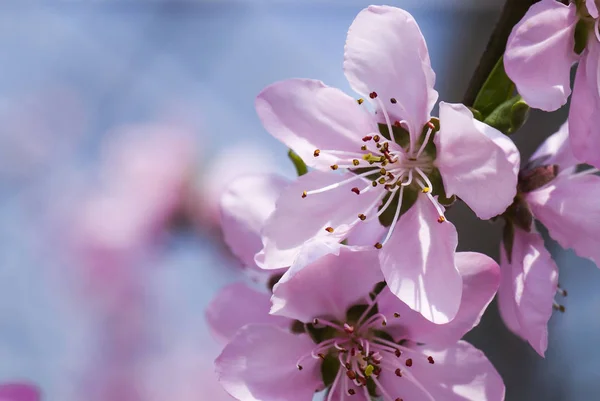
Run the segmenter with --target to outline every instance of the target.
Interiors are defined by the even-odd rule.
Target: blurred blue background
[[[241,278],[240,268],[220,240],[215,202],[223,186],[236,175],[250,171],[275,171],[294,176],[284,148],[263,130],[254,112],[253,99],[266,84],[290,77],[313,77],[351,93],[341,68],[346,30],[366,1],[57,1],[35,2],[15,0],[0,3],[0,381],[25,380],[39,384],[47,401],[193,401],[226,401],[212,377],[212,360],[220,351],[204,324],[204,308],[222,286]],[[485,351],[506,380],[509,401],[555,400],[586,401],[597,399],[600,386],[600,273],[595,266],[548,242],[561,268],[561,286],[569,291],[566,313],[551,318],[550,346],[545,360],[503,328],[493,304],[479,327],[468,338]],[[459,102],[501,9],[502,0],[388,1],[413,13],[428,42],[441,100]],[[450,215],[461,231],[460,248],[498,255],[499,226],[477,221],[466,207],[457,206]],[[543,138],[556,130],[566,117],[565,110],[549,115],[533,112],[529,124],[514,137],[526,160]],[[146,147],[148,136],[157,140]]]

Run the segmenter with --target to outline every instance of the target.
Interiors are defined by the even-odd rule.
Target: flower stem
[[[498,61],[504,53],[508,38],[514,26],[523,18],[529,7],[541,0],[506,0],[505,4],[498,22],[489,40],[485,50],[473,75],[463,99],[463,103],[468,106],[473,106],[475,100],[479,92]]]

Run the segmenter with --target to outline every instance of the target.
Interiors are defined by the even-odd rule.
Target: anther
[[[565,306],[555,303],[554,302],[553,307],[554,309],[562,313],[564,313],[566,310]]]
[[[314,157],[318,157],[320,154],[320,150],[318,149],[316,149],[313,154]]]
[[[298,364],[297,367],[298,370],[301,371],[303,370],[303,366]]]
[[[374,367],[374,366],[370,364],[365,368],[364,373],[366,377],[370,377],[373,373],[375,368]]]
[[[302,198],[306,198],[307,196],[307,191],[303,191],[302,196]]]
[[[333,165],[332,165],[329,167],[333,170],[337,170],[339,166],[335,164]]]
[[[380,170],[380,174],[382,175],[386,175],[387,173],[386,169],[385,168],[381,168]]]
[[[400,314],[396,312],[392,315],[396,318],[400,318]]]
[[[366,145],[362,145],[361,148],[361,150],[366,151],[367,150],[367,146]]]
[[[383,183],[384,185],[386,181],[385,178],[380,178],[378,181],[379,183],[383,185]]]
[[[361,221],[367,220],[365,219],[367,218],[366,215],[362,214],[359,214],[358,217]]]
[[[437,220],[439,222],[437,223],[442,223],[446,221],[445,217],[443,216],[439,216]]]
[[[369,95],[369,96],[371,99],[375,99],[378,96],[376,92],[371,92]]]
[[[352,162],[354,166],[358,166],[360,163],[361,162],[357,159],[354,159]]]
[[[359,98],[358,100],[357,98],[357,102],[359,105],[363,104],[364,100],[363,98]]]
[[[396,376],[401,377],[402,377],[402,374],[400,369],[398,367],[395,371]]]
[[[373,139],[373,137],[371,136],[364,136],[362,139],[362,141],[367,142]]]
[[[345,362],[345,366],[346,370],[350,371],[351,369],[351,364],[347,362],[346,364]]]
[[[355,390],[353,389],[349,389],[348,392],[349,396],[350,394],[351,396],[356,394]]]
[[[330,233],[333,233],[334,231],[333,227],[326,227],[325,230]]]
[[[346,373],[347,377],[351,380],[355,380],[357,376],[355,372],[352,370],[348,370]]]
[[[423,187],[422,189],[422,193],[428,193],[430,192],[430,188],[428,187]]]
[[[383,245],[380,243],[378,242],[373,246],[377,249],[382,249]]]
[[[408,359],[407,359],[405,363],[407,367],[412,367],[413,362],[411,358],[410,358]]]
[[[395,356],[399,358],[402,354],[400,350],[398,349],[396,349],[395,352]]]
[[[374,369],[373,374],[378,377],[381,373],[382,369],[380,366],[375,366]],[[377,363],[379,363],[378,361]]]
[[[350,190],[353,192],[358,195],[360,194],[360,191],[358,187],[354,187]]]
[[[346,323],[344,323],[344,331],[349,334],[355,333],[354,332],[354,327],[349,325]]]
[[[379,142],[381,138],[380,137],[379,135],[375,135],[374,134],[373,139],[375,142]]]
[[[378,181],[373,181],[372,184],[373,187],[376,187],[378,183],[376,182]]]
[[[401,125],[400,121],[396,121],[392,124],[396,127],[401,127]]]
[[[397,102],[398,101],[394,98],[391,98],[390,101],[392,104],[396,104]]]
[[[557,293],[563,296],[564,297],[566,297],[568,294],[567,290],[561,288],[559,284],[557,291]]]
[[[317,354],[317,355],[320,359],[325,360],[325,355],[321,353]]]
[[[395,401],[403,401],[403,399],[401,398],[396,398]]]
[[[435,362],[432,356],[428,356],[428,358],[427,359],[430,364],[434,364]]]

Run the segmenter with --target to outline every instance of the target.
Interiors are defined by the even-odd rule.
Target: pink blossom
[[[385,6],[371,6],[359,13],[349,30],[345,50],[344,71],[351,86],[375,107],[376,114],[371,113],[359,102],[340,91],[315,80],[293,79],[276,83],[263,90],[256,99],[256,109],[266,129],[302,157],[310,167],[315,169],[288,186],[282,193],[262,232],[263,248],[256,256],[256,263],[265,270],[289,266],[307,241],[316,238],[323,241],[338,242],[350,237],[364,241],[361,245],[381,249],[382,270],[390,288],[400,299],[432,321],[443,323],[450,321],[458,311],[461,288],[460,276],[453,262],[457,239],[456,228],[445,219],[442,197],[456,195],[467,203],[480,218],[487,219],[503,212],[515,196],[519,159],[519,154],[513,143],[498,131],[474,119],[472,114],[464,105],[440,103],[440,131],[429,115],[438,97],[434,87],[435,75],[431,67],[425,41],[413,17],[404,10]],[[370,231],[373,235],[357,235],[365,222],[378,223],[380,215],[389,213],[386,229]]]
[[[504,61],[507,74],[515,83],[520,94],[530,106],[547,111],[553,111],[564,105],[571,93],[570,82],[570,71],[573,64],[579,62],[573,90],[569,119],[570,140],[575,156],[583,162],[600,167],[600,157],[596,149],[600,148],[600,136],[595,131],[600,122],[598,118],[600,110],[600,85],[597,74],[600,60],[600,40],[598,12],[596,3],[592,0],[586,0],[585,7],[582,3],[579,7],[572,1],[568,6],[556,0],[542,0],[531,7],[524,17],[514,28],[508,41]],[[579,56],[575,51],[575,30],[579,20],[589,31],[587,46]]]
[[[22,383],[14,382],[16,383],[6,383],[0,385],[0,401],[37,401],[41,400],[40,393],[38,389],[34,386],[30,384]]]
[[[283,279],[274,288],[272,313],[288,318],[294,326],[283,327],[263,322],[246,324],[236,333],[216,361],[218,380],[235,399],[246,401],[311,400],[315,391],[327,389],[326,401],[346,399],[347,394],[358,400],[371,401],[371,394],[387,401],[403,400],[486,401],[503,400],[505,389],[501,378],[482,352],[459,339],[474,326],[493,297],[499,282],[498,265],[485,255],[470,253],[456,253],[456,262],[464,282],[463,299],[456,320],[444,325],[433,324],[404,304],[386,288],[375,287],[383,278],[378,267],[377,251],[358,251],[343,246],[331,249],[331,253],[321,256],[323,243],[314,242],[301,253],[309,256],[293,265]],[[230,299],[232,311],[241,304],[236,299]]]
[[[539,172],[557,169],[548,178],[531,187],[532,175],[526,172],[520,177],[519,207],[525,209],[548,229],[550,235],[564,248],[571,248],[580,256],[591,259],[598,265],[600,261],[600,250],[596,244],[600,234],[600,228],[597,223],[600,219],[600,204],[596,201],[600,195],[600,179],[595,168],[576,173],[576,160],[571,152],[568,139],[568,127],[566,122],[558,132],[549,137],[532,157],[530,165]],[[518,335],[527,340],[540,355],[544,355],[548,342],[547,324],[552,314],[553,307],[562,309],[554,300],[557,293],[563,293],[558,287],[558,269],[549,252],[545,249],[543,239],[532,224],[528,231],[515,225],[515,232],[511,256],[503,246],[501,253],[502,280],[498,295],[501,314],[508,327]]]

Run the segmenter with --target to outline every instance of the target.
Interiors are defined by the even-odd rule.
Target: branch
[[[497,62],[504,53],[508,38],[513,28],[523,17],[531,5],[541,0],[506,0],[501,16],[489,40],[485,50],[473,75],[463,99],[463,103],[468,106],[472,106],[480,90]]]

